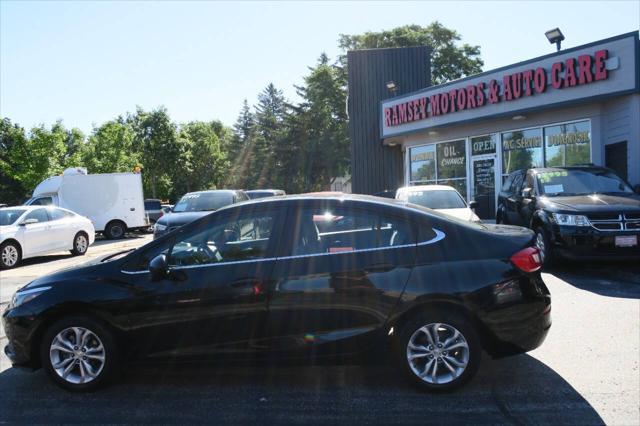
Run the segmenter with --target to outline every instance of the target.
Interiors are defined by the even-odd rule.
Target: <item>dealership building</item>
[[[468,201],[475,200],[480,204],[477,211],[482,218],[495,218],[497,196],[504,176],[520,168],[591,164],[609,166],[633,185],[640,184],[640,72],[638,31],[587,44],[435,86],[431,86],[429,47],[366,50],[349,52],[349,105],[353,192],[374,193],[406,185],[443,184],[455,186]]]

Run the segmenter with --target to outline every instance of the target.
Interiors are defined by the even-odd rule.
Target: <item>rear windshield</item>
[[[223,192],[219,192],[217,193],[195,193],[187,194],[180,199],[178,203],[174,207],[172,212],[212,211],[233,203],[233,193]]]
[[[632,194],[634,193],[633,189],[619,177],[610,171],[599,169],[592,170],[560,170],[539,172],[536,174],[541,194],[549,196],[560,196],[583,195],[598,193],[605,193],[615,194],[619,193]]]
[[[6,209],[4,210],[0,210],[0,226],[12,225],[25,211],[24,209]]]
[[[465,202],[457,192],[448,190],[431,190],[429,191],[412,191],[407,194],[407,201],[411,203],[416,204],[433,209],[448,209],[465,208],[466,206]]]

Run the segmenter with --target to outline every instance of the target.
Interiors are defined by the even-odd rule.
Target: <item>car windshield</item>
[[[619,177],[610,171],[598,169],[592,170],[565,170],[545,171],[537,173],[537,178],[541,194],[549,196],[558,196],[583,195],[597,193],[618,193],[633,194],[633,189]]]
[[[431,190],[427,191],[413,191],[408,193],[407,201],[411,203],[434,209],[448,209],[465,208],[466,206],[465,202],[457,192],[449,190]]]
[[[172,212],[212,211],[233,203],[233,194],[228,192],[208,193],[193,193],[184,195],[174,207]]]
[[[11,225],[17,221],[17,219],[26,211],[23,209],[7,209],[5,210],[0,210],[0,226],[4,226]]]

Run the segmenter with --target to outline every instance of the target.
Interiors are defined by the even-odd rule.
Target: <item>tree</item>
[[[176,189],[175,197],[180,196],[184,193],[197,190],[214,189],[222,186],[228,167],[226,155],[222,148],[222,144],[217,133],[217,122],[208,123],[199,121],[195,121],[186,124],[181,127],[178,138],[183,148],[180,160],[180,166],[182,173],[174,181]]]
[[[3,118],[0,122],[0,202],[10,204],[16,204],[21,202],[27,195],[28,189],[23,186],[21,181],[17,180],[14,176],[13,172],[15,168],[11,154],[13,147],[26,144],[26,137],[24,129],[16,124],[12,124],[9,118]]]
[[[279,176],[274,172],[279,169],[279,164],[282,158],[274,154],[274,148],[278,147],[278,151],[284,148],[281,143],[287,143],[291,141],[284,141],[283,136],[285,132],[284,123],[288,108],[281,90],[277,89],[271,82],[259,95],[256,110],[255,142],[251,153],[253,157],[250,172],[252,177],[250,182],[259,187],[273,186],[273,179]]]
[[[121,117],[116,119],[109,121],[94,129],[88,141],[82,148],[77,156],[79,159],[75,165],[79,166],[86,167],[90,173],[100,173],[131,172],[139,163],[139,154],[134,148],[134,144],[135,134],[131,124]]]
[[[13,145],[8,153],[6,164],[9,165],[3,171],[12,179],[19,182],[22,187],[28,191],[32,191],[36,185],[49,176],[56,175],[62,172],[64,168],[64,155],[66,151],[65,140],[67,132],[59,121],[49,130],[42,125],[32,128],[29,137],[15,139]]]
[[[339,45],[344,51],[362,49],[418,46],[425,45],[432,47],[431,61],[432,84],[441,84],[445,82],[481,72],[484,63],[480,57],[480,47],[467,44],[458,45],[462,37],[457,31],[446,28],[437,20],[425,27],[418,25],[408,25],[378,32],[368,32],[358,35],[349,35],[341,34],[339,38]]]
[[[178,141],[176,124],[171,121],[166,108],[161,107],[147,113],[138,107],[135,115],[129,118],[135,132],[134,147],[140,154],[140,161],[142,165],[143,181],[145,192],[156,198],[168,198],[172,190],[171,185],[175,177],[181,173],[180,159],[182,146]]]
[[[233,134],[227,147],[227,156],[230,163],[230,172],[226,181],[231,186],[245,187],[244,178],[251,164],[254,138],[255,117],[250,108],[247,100],[245,99],[240,113],[233,127]]]

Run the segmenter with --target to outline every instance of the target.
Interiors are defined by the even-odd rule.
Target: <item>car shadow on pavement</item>
[[[640,299],[640,265],[636,264],[626,263],[590,262],[589,265],[565,264],[554,268],[548,272],[554,275],[558,278],[579,289],[610,297]]]
[[[545,364],[528,355],[498,360],[484,358],[478,375],[462,389],[449,394],[430,394],[419,391],[406,384],[395,368],[384,365],[364,365],[318,366],[241,364],[212,366],[199,364],[132,367],[126,369],[121,380],[106,389],[90,394],[73,394],[60,390],[47,379],[42,371],[33,374],[14,369],[7,370],[0,374],[0,422],[39,423],[43,422],[162,423],[282,424],[313,423],[434,424],[604,424],[594,409],[572,386]]]

